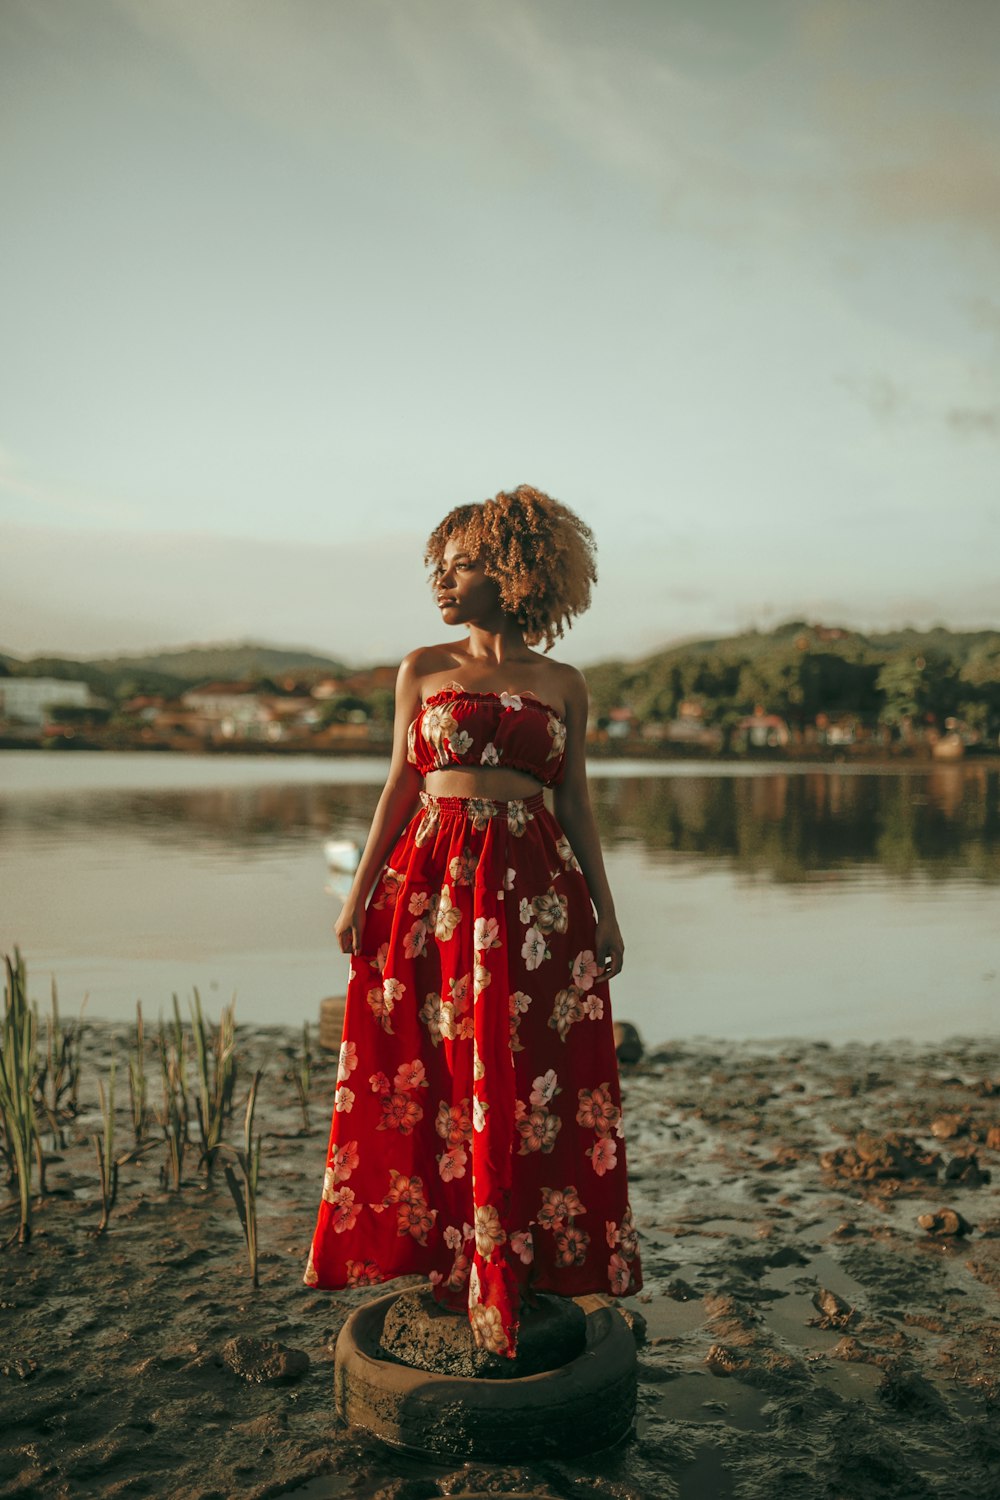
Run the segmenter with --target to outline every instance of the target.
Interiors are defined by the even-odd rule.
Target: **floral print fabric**
[[[449,1297],[466,1299],[476,1343],[497,1353],[515,1354],[521,1288],[575,1295],[599,1290],[621,1296],[641,1288],[636,1234],[628,1204],[620,1093],[607,985],[599,979],[593,910],[583,873],[541,794],[512,802],[422,795],[422,806],[391,853],[367,908],[362,951],[352,961],[326,1171],[305,1282],[327,1288],[378,1283],[401,1274],[426,1273]]]
[[[526,694],[471,693],[459,688],[447,688],[430,696],[408,730],[408,758],[422,773],[455,765],[482,765],[529,772],[545,785],[557,784],[562,775],[566,738],[566,723],[549,705]]]

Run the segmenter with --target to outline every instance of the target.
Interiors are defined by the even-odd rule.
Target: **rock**
[[[931,1122],[930,1129],[932,1135],[937,1139],[945,1140],[968,1134],[969,1122],[967,1118],[954,1114],[945,1114],[937,1117]]]
[[[821,1317],[809,1320],[810,1325],[825,1329],[839,1329],[846,1328],[855,1316],[855,1310],[835,1293],[821,1286],[813,1296],[812,1301]]]
[[[991,1182],[991,1172],[980,1168],[975,1151],[966,1154],[954,1157],[947,1163],[944,1174],[944,1180],[952,1182],[957,1182],[968,1187],[977,1187]]]
[[[255,1383],[277,1383],[300,1378],[309,1368],[309,1356],[303,1351],[287,1347],[275,1342],[243,1336],[238,1336],[228,1340],[222,1347],[220,1354],[223,1363],[235,1374],[245,1380]]]
[[[914,1138],[895,1132],[879,1137],[863,1131],[858,1134],[854,1145],[832,1150],[821,1155],[821,1169],[850,1179],[868,1181],[919,1178],[936,1179],[941,1160],[939,1153],[926,1151]]]
[[[1000,1125],[991,1125],[987,1130],[985,1138],[985,1144],[988,1149],[996,1150],[1000,1150]]]
[[[729,1376],[747,1372],[750,1368],[750,1361],[744,1356],[739,1355],[732,1348],[720,1343],[715,1343],[710,1346],[705,1358],[705,1363],[714,1375]]]
[[[627,1021],[614,1022],[613,1030],[617,1059],[620,1064],[631,1065],[640,1062],[644,1054],[644,1047],[639,1033],[634,1024]]]
[[[454,1313],[439,1305],[427,1287],[400,1292],[385,1315],[378,1355],[417,1370],[497,1380],[520,1378],[562,1366],[583,1353],[586,1341],[587,1314],[572,1299],[539,1293],[536,1307],[522,1309],[516,1359],[477,1348],[466,1312]]]
[[[682,1302],[698,1299],[699,1295],[683,1278],[675,1277],[665,1287],[666,1295],[674,1300]]]
[[[948,1208],[918,1215],[918,1223],[928,1234],[943,1236],[964,1236],[971,1233],[973,1227],[955,1210]]]
[[[0,1364],[0,1374],[7,1377],[23,1380],[29,1380],[36,1374],[38,1367],[35,1358],[28,1357],[7,1357]]]

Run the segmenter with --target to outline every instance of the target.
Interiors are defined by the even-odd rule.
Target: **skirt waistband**
[[[421,789],[419,794],[421,803],[425,810],[447,815],[455,815],[474,818],[508,817],[511,810],[523,810],[531,815],[545,808],[545,796],[541,791],[526,798],[504,800],[480,797],[437,797]]]

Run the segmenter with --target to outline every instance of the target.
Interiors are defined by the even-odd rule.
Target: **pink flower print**
[[[528,822],[533,820],[534,815],[528,811],[525,802],[521,799],[515,799],[507,802],[507,820],[508,830],[514,838],[523,836]]]
[[[620,1237],[617,1225],[614,1221],[606,1221],[606,1239],[609,1249],[614,1250],[618,1245],[620,1241]]]
[[[537,969],[544,960],[550,956],[546,947],[545,938],[536,926],[532,925],[527,929],[521,951],[521,955],[525,961],[526,968],[530,971]]]
[[[473,976],[473,989],[474,999],[478,999],[485,989],[490,985],[492,977],[488,969],[482,964],[475,964]]]
[[[337,1077],[338,1083],[347,1081],[351,1073],[356,1069],[358,1063],[356,1043],[348,1041],[342,1041],[339,1053]]]
[[[507,1338],[499,1308],[494,1305],[479,1304],[470,1308],[470,1318],[473,1336],[477,1347],[496,1354],[505,1353],[507,1348]]]
[[[518,695],[505,692],[500,694],[500,702],[505,710],[516,711],[520,711],[523,706],[522,698]]]
[[[383,981],[383,992],[388,1008],[392,1009],[396,1001],[402,997],[406,988],[405,983],[395,978],[385,977]]]
[[[474,1212],[474,1231],[477,1251],[484,1259],[488,1259],[494,1250],[505,1243],[507,1236],[501,1224],[498,1211],[492,1204],[475,1205]]]
[[[574,985],[582,991],[589,991],[592,987],[594,982],[600,975],[601,971],[594,954],[591,950],[584,950],[576,955],[571,966],[571,974]]]
[[[469,1274],[471,1263],[468,1257],[461,1251],[456,1255],[450,1272],[444,1284],[451,1290],[459,1290],[464,1284]]]
[[[427,892],[414,891],[410,894],[408,905],[408,910],[409,914],[416,917],[420,917],[429,907],[431,903],[431,895]]]
[[[626,1206],[622,1219],[620,1229],[620,1244],[623,1255],[631,1260],[636,1256],[638,1249],[638,1237],[630,1207]]]
[[[443,1022],[442,1017],[443,1005],[441,996],[435,992],[431,992],[426,996],[419,1013],[419,1019],[427,1025],[433,1045],[438,1046],[443,1034]]]
[[[471,980],[471,974],[467,974],[450,981],[451,995],[456,1007],[461,1007],[467,1002]]]
[[[472,1139],[472,1124],[470,1112],[470,1102],[468,1098],[463,1098],[460,1103],[450,1105],[445,1101],[440,1101],[435,1122],[436,1133],[450,1145],[456,1145]]]
[[[382,987],[378,986],[368,990],[367,997],[367,1003],[376,1019],[387,1034],[394,1034],[391,1022],[391,1012],[394,1004],[393,1000],[387,998]]]
[[[463,1145],[456,1145],[450,1147],[437,1157],[440,1175],[443,1181],[448,1182],[464,1176],[467,1160],[467,1153]]]
[[[556,993],[553,1010],[548,1022],[549,1026],[557,1030],[561,1040],[565,1040],[572,1025],[581,1020],[583,1015],[580,992],[573,985]]]
[[[557,757],[562,754],[565,748],[567,731],[565,722],[550,711],[547,716],[547,726],[548,732],[553,742],[546,759]]]
[[[418,1059],[414,1059],[412,1062],[401,1064],[396,1072],[393,1083],[393,1087],[396,1091],[411,1090],[422,1086],[427,1087],[424,1063]]]
[[[422,1177],[416,1176],[408,1176],[390,1167],[389,1171],[390,1181],[390,1186],[382,1205],[387,1206],[413,1200],[424,1201]]]
[[[609,1136],[599,1136],[589,1154],[594,1172],[599,1176],[603,1176],[617,1165],[617,1149],[615,1141]]]
[[[536,927],[543,933],[553,932],[562,933],[567,932],[568,922],[568,902],[566,897],[558,894],[551,888],[546,892],[535,897],[532,903]]]
[[[522,897],[519,906],[519,916],[521,923],[527,925],[533,923],[534,911],[533,902],[526,898]]]
[[[481,917],[476,918],[474,925],[474,947],[478,952],[501,947],[501,942],[499,935],[499,921],[495,918]]]
[[[510,1241],[513,1252],[517,1255],[523,1264],[531,1264],[534,1256],[533,1238],[530,1230],[516,1231],[511,1235]]]
[[[304,1284],[308,1286],[316,1286],[318,1283],[318,1274],[315,1268],[312,1248],[310,1248],[306,1268],[303,1277]]]
[[[555,1233],[556,1263],[561,1266],[582,1265],[585,1260],[591,1237],[587,1232],[572,1225]]]
[[[385,1073],[381,1071],[378,1071],[369,1076],[370,1089],[373,1093],[384,1094],[388,1093],[390,1089],[389,1081]]]
[[[449,873],[453,881],[459,885],[471,885],[474,879],[478,863],[476,855],[470,847],[466,846],[462,851],[461,855],[454,856],[449,863]]]
[[[535,1108],[540,1108],[544,1106],[557,1094],[561,1092],[558,1086],[557,1073],[552,1069],[548,1069],[545,1074],[537,1077],[533,1081],[533,1086],[529,1097],[531,1105]]]
[[[574,854],[568,839],[564,836],[557,841],[556,848],[558,853],[566,868],[575,871],[580,871],[581,868]]]
[[[490,819],[497,814],[497,804],[490,799],[482,798],[468,798],[466,804],[466,814],[474,831],[481,832],[488,826]]]
[[[404,955],[411,959],[422,956],[426,950],[428,931],[427,925],[422,921],[415,921],[404,938]]]
[[[608,1083],[604,1082],[600,1087],[590,1090],[582,1089],[578,1091],[579,1106],[576,1116],[577,1123],[588,1129],[595,1129],[600,1136],[610,1135],[616,1128],[620,1120],[620,1111],[614,1103],[611,1096]]]
[[[437,1210],[430,1210],[424,1200],[401,1202],[397,1210],[397,1235],[408,1234],[422,1245],[426,1245],[428,1233],[433,1224]]]
[[[461,919],[461,911],[453,905],[448,887],[444,885],[441,890],[435,926],[435,935],[439,942],[448,941],[452,936]]]
[[[485,747],[481,756],[481,764],[488,766],[496,766],[500,764],[500,756],[496,746],[493,742],[489,742]]]
[[[516,1121],[516,1129],[521,1138],[520,1155],[527,1155],[537,1151],[548,1154],[553,1150],[562,1122],[558,1116],[540,1109],[536,1109]]]
[[[334,1232],[343,1233],[353,1229],[360,1212],[360,1204],[356,1204],[354,1191],[348,1187],[340,1187],[329,1200],[333,1209],[332,1220]]]
[[[389,946],[388,941],[381,944],[375,956],[372,966],[377,972],[382,973],[387,959]]]
[[[461,730],[451,735],[449,741],[449,748],[453,755],[459,757],[464,756],[472,746],[473,742],[472,738],[466,730]]]
[[[396,1091],[381,1099],[382,1118],[376,1127],[377,1130],[394,1129],[402,1135],[409,1135],[423,1116],[423,1108],[407,1093]]]
[[[537,1224],[542,1228],[553,1230],[562,1228],[568,1220],[586,1212],[585,1207],[579,1197],[575,1186],[570,1185],[563,1190],[553,1189],[545,1187],[541,1188],[542,1204],[537,1215]]]
[[[603,1020],[604,1008],[603,999],[599,996],[589,993],[582,1001],[583,1014],[590,1020]]]
[[[330,1165],[328,1170],[334,1183],[339,1183],[347,1180],[359,1164],[358,1141],[352,1140],[341,1146],[333,1146],[330,1157]]]
[[[613,1253],[610,1258],[608,1268],[609,1281],[611,1293],[618,1296],[626,1294],[632,1277],[627,1263],[619,1253]]]
[[[383,872],[381,880],[381,889],[379,897],[374,903],[375,909],[394,908],[400,890],[404,882],[404,874],[387,866]]]
[[[382,1279],[380,1268],[374,1260],[357,1260],[349,1259],[346,1263],[346,1277],[347,1285],[353,1287],[378,1284]]]
[[[443,1240],[447,1248],[453,1251],[460,1250],[465,1242],[461,1232],[454,1226],[448,1226],[443,1233]]]
[[[472,1100],[473,1110],[473,1126],[476,1133],[481,1133],[485,1128],[486,1115],[489,1109],[489,1105],[487,1101],[477,1097]]]
[[[335,1111],[339,1113],[349,1113],[353,1106],[355,1099],[355,1094],[351,1089],[345,1086],[341,1086],[336,1089],[334,1099]]]
[[[515,869],[509,867],[506,872],[504,882],[504,888],[508,891],[513,890],[516,877],[516,873]]]

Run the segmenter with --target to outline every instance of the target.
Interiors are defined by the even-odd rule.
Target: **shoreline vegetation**
[[[793,619],[769,631],[678,643],[639,661],[606,661],[586,668],[592,704],[587,753],[598,759],[758,759],[876,763],[1000,756],[1000,631],[905,630],[874,635]],[[38,657],[26,661],[0,652],[0,746],[207,752],[387,756],[391,738],[395,665],[355,669],[305,651],[250,644],[241,646],[207,646],[143,656],[97,659]]]
[[[1000,1039],[832,1045],[793,1039],[764,1043],[694,1039],[670,1042],[622,1070],[630,1182],[647,1287],[626,1303],[639,1347],[639,1413],[635,1435],[621,1449],[576,1463],[571,1453],[541,1464],[476,1465],[481,1486],[598,1500],[731,1494],[769,1500],[775,1495],[992,1496],[1000,1489]],[[332,1369],[336,1337],[349,1312],[383,1288],[316,1293],[301,1283],[323,1172],[337,1056],[288,1026],[241,1026],[231,1005],[213,1022],[197,998],[173,1002],[160,1025],[71,1021],[35,1002],[18,954],[8,964],[5,1010],[0,1285],[5,1327],[0,1363],[6,1441],[0,1457],[0,1497],[76,1497],[169,1493],[181,1500],[235,1493],[264,1500],[329,1475],[327,1493],[377,1500],[450,1494],[472,1487],[463,1462],[400,1457],[333,1416]]]

